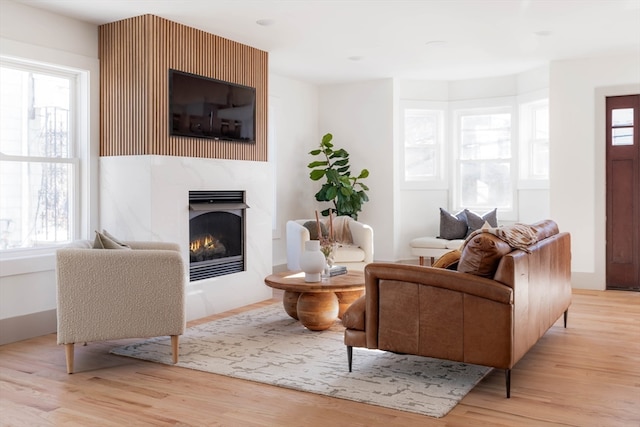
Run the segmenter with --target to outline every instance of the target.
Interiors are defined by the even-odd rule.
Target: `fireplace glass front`
[[[244,238],[245,220],[244,216],[247,206],[244,200],[244,192],[238,191],[189,191],[189,233],[190,281],[194,281],[244,271]]]

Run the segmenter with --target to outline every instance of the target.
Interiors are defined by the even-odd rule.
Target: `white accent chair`
[[[345,266],[350,270],[363,271],[366,264],[373,262],[374,249],[373,236],[373,230],[370,226],[355,220],[349,220],[348,225],[351,235],[353,244],[339,244],[335,254],[335,264]],[[303,226],[307,221],[315,221],[315,219],[299,219],[297,220],[289,220],[286,225],[287,263],[288,270],[293,271],[300,271],[300,256],[304,250],[304,242],[310,240],[310,234],[308,229]]]
[[[167,335],[171,336],[173,363],[178,362],[178,336],[185,332],[185,268],[179,245],[173,243],[151,242],[124,242],[132,249],[93,249],[91,241],[78,241],[56,251],[57,303],[57,344],[65,344],[67,371],[70,375],[74,368],[74,344],[125,338],[143,338]]]

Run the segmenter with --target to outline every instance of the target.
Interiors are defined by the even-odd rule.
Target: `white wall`
[[[551,215],[558,222],[561,229],[572,232],[572,266],[574,287],[605,290],[605,222],[605,123],[604,106],[605,96],[640,93],[640,52],[636,55],[616,56],[553,62],[550,68],[550,103],[551,119],[550,123],[551,161]]]
[[[349,152],[352,174],[358,174],[363,169],[368,169],[371,175],[363,181],[371,190],[367,193],[370,201],[365,204],[358,218],[362,222],[371,225],[374,231],[374,259],[378,261],[394,261],[398,242],[394,227],[396,194],[394,190],[393,134],[394,124],[394,84],[392,79],[385,79],[349,84],[322,86],[320,92],[319,124],[322,133],[332,133],[334,137],[333,143],[339,148],[343,148]]]
[[[273,212],[275,219],[275,229],[273,233],[273,266],[281,266],[286,264],[286,242],[285,225],[288,220],[295,219],[313,218],[318,205],[313,196],[317,190],[310,179],[307,164],[313,160],[308,153],[319,145],[321,134],[318,127],[318,90],[316,86],[276,75],[269,74],[269,160],[275,171],[275,196]]]
[[[95,228],[98,219],[97,166],[99,140],[98,108],[99,92],[98,32],[97,26],[85,23],[8,1],[3,1],[0,16],[0,55],[10,57],[56,64],[71,68],[89,71],[89,104],[83,107],[90,111],[88,135],[91,159],[87,169],[83,170],[83,197],[88,198],[88,209],[91,213],[89,221],[83,225],[83,232]],[[53,252],[49,250],[29,258],[19,258],[4,253],[0,255],[0,320],[16,318],[34,313],[53,312],[56,306]],[[39,326],[42,333],[55,331],[55,323]],[[0,342],[15,331],[6,332],[3,328]]]

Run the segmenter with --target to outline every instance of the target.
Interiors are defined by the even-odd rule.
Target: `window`
[[[521,104],[520,111],[520,167],[519,174],[521,180],[548,180],[549,176],[549,107],[548,98],[536,101]]]
[[[512,175],[514,170],[512,109],[511,105],[496,107],[454,110],[456,139],[456,154],[457,159],[454,194],[454,208],[469,208],[482,212],[496,207],[503,211],[514,211],[514,188]]]
[[[406,186],[421,187],[428,183],[441,183],[444,177],[443,170],[444,155],[443,150],[445,114],[445,109],[429,103],[404,101],[402,111],[402,119],[403,151],[402,155],[403,163],[403,182]]]
[[[78,228],[78,181],[80,163],[74,129],[75,124],[75,103],[78,74],[42,66],[3,61],[0,66],[0,250],[45,247],[70,241],[76,237]]]

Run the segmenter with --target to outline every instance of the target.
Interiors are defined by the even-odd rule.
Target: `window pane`
[[[542,177],[547,178],[549,174],[549,145],[547,140],[542,142],[534,142],[532,145],[532,157],[531,161],[532,167],[532,177]]]
[[[491,208],[496,207],[510,209],[511,207],[512,190],[510,164],[509,162],[463,162],[461,165],[461,206],[478,208],[479,207]]]
[[[633,127],[622,127],[618,128],[612,128],[612,145],[617,146],[629,145],[633,145]]]
[[[0,151],[6,154],[11,155],[50,157],[70,157],[72,154],[69,143],[69,130],[70,126],[69,111],[71,95],[71,81],[67,78],[42,74],[2,67],[0,73]]]
[[[508,112],[502,114],[493,114],[469,116],[463,116],[461,120],[461,159],[486,159],[511,158],[511,116]]]
[[[410,181],[426,180],[436,176],[437,174],[437,164],[436,153],[433,148],[424,148],[419,147],[415,148],[405,148],[405,180]]]
[[[405,125],[404,129],[405,135],[405,146],[419,145],[436,144],[438,136],[438,115],[431,112],[423,110],[413,110],[409,109],[405,111]]]
[[[5,249],[40,246],[71,241],[71,222],[70,214],[72,210],[72,165],[64,163],[15,162],[3,161],[0,165],[0,178],[2,182],[2,203],[0,207],[0,249]]]
[[[442,179],[441,151],[444,126],[444,110],[414,107],[410,108],[403,107],[403,165],[404,177],[403,182],[422,183],[430,182],[435,183]]]
[[[612,126],[633,126],[633,108],[626,108],[622,109],[612,109]]]
[[[533,137],[536,139],[549,139],[549,112],[548,105],[534,109],[534,122]]]

